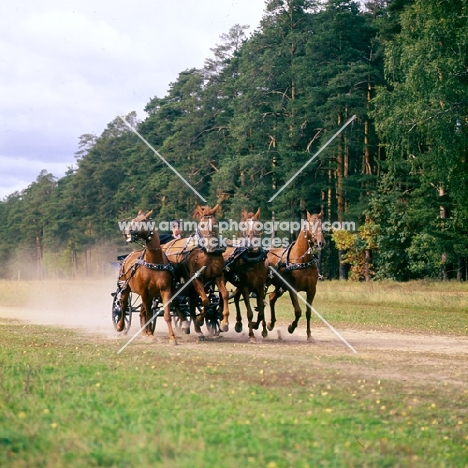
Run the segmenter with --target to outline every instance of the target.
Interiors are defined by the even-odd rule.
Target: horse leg
[[[295,319],[288,327],[288,331],[291,335],[293,333],[297,326],[300,318],[302,314],[301,307],[300,307],[296,292],[292,290],[289,291],[291,301],[295,312]]]
[[[310,325],[311,319],[311,309],[312,303],[315,295],[316,289],[314,284],[314,287],[309,289],[307,292],[306,318],[307,322],[307,341],[310,342],[315,343],[315,341],[311,334],[311,329]]]
[[[224,275],[222,275],[215,278],[215,282],[219,292],[220,292],[223,302],[223,319],[220,324],[220,330],[226,333],[229,329],[229,308],[228,304],[229,298],[229,294],[225,285]]]
[[[172,345],[177,345],[176,337],[175,336],[172,325],[172,319],[170,309],[171,289],[161,292],[161,299],[165,305],[164,310],[164,319],[167,325],[168,329],[169,339],[169,343]]]
[[[239,288],[237,288],[233,296],[236,310],[236,320],[235,331],[238,333],[242,333],[242,327],[243,329],[241,312],[239,302],[241,294]]]
[[[124,312],[128,307],[130,289],[128,286],[123,290],[121,292],[120,299],[121,315],[118,322],[117,323],[116,328],[119,332],[123,331],[124,327],[125,327]]]
[[[256,339],[253,330],[253,315],[254,315],[251,307],[249,293],[249,289],[247,286],[243,286],[240,288],[242,293],[247,312],[248,323],[249,331],[249,342],[251,343],[255,343]]]
[[[202,302],[203,308],[201,313],[197,318],[195,311],[195,298],[191,297],[189,301],[190,303],[190,311],[191,317],[194,327],[195,332],[198,336],[198,340],[203,340],[204,336],[202,332],[200,327],[204,325],[204,320],[209,304],[209,300],[205,292],[203,282],[197,278],[192,281],[193,286],[195,290]]]
[[[260,322],[262,323],[262,337],[265,338],[268,336],[266,325],[264,309],[265,307],[265,303],[264,288],[260,287],[256,292],[257,298],[257,308],[258,310],[257,321],[254,325],[254,329],[258,329]]]
[[[175,297],[172,302],[172,303],[180,321],[180,327],[184,334],[190,334],[190,324],[187,318],[186,314],[183,313],[180,307],[179,298]]]
[[[142,336],[153,336],[153,331],[151,326],[148,322],[150,319],[152,298],[144,297],[142,295],[142,301],[140,311],[140,326],[142,330]]]
[[[278,290],[278,288],[275,288],[275,290],[269,294],[270,311],[271,315],[270,321],[267,326],[268,330],[271,331],[274,329],[275,324],[276,320],[275,311],[275,304],[277,300],[283,293]]]

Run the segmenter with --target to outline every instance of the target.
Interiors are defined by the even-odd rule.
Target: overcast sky
[[[211,56],[210,48],[221,42],[219,37],[237,23],[250,25],[250,33],[259,25],[265,0],[134,0],[130,2],[103,0],[22,0],[18,2],[0,2],[0,200],[9,194],[27,187],[44,168],[60,178],[68,167],[75,163],[74,153],[78,150],[78,136],[88,133],[99,135],[116,116],[136,111],[139,119],[145,118],[144,105],[154,96],[165,96],[170,82],[176,81],[179,72],[193,67],[202,68],[205,59]]]

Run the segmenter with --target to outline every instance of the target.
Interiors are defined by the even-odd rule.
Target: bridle
[[[324,244],[323,236],[320,236],[321,240],[318,239],[317,229],[318,231],[318,228],[321,235],[321,221],[317,220],[312,222],[307,219],[303,224],[302,232],[304,233],[304,238],[307,240],[309,248],[308,249],[308,253],[312,253],[314,249],[315,250],[321,250]],[[305,228],[307,224],[308,228]]]
[[[204,215],[200,217],[200,220],[197,226],[196,233],[197,243],[209,253],[211,249],[207,249],[207,244],[210,245],[210,239],[216,238],[217,239],[219,238],[219,234],[218,225],[216,218],[212,215]],[[199,225],[209,226],[209,229],[204,229],[203,232]]]
[[[152,230],[147,231],[146,235],[142,235],[142,230],[136,230],[130,228],[127,235],[131,236],[129,242],[138,244],[138,245],[149,250],[155,251],[162,250],[159,248],[149,247],[147,244],[152,238],[154,231]],[[146,218],[144,222],[146,223],[150,223],[154,220],[151,218]],[[131,224],[136,221],[132,221]],[[138,222],[143,222],[142,220]]]
[[[255,229],[257,220],[252,217],[251,217],[241,221],[244,223],[248,223],[249,227],[244,230],[241,231],[243,239],[247,239],[248,243],[247,247],[250,248],[259,247],[260,245],[256,246],[252,244],[252,240],[255,239],[261,239],[262,231],[259,231]]]

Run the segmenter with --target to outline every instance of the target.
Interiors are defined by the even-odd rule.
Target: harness
[[[168,263],[169,264],[160,264],[150,263],[146,262],[143,258],[143,256],[141,256],[135,261],[135,265],[137,264],[145,267],[151,270],[156,271],[168,271],[173,272],[173,268],[172,264]],[[144,256],[144,251],[143,254]]]
[[[229,258],[225,261],[224,268],[225,273],[230,271],[236,261],[240,259],[249,264],[257,263],[263,261],[267,258],[267,251],[261,247],[258,252],[253,252],[251,248],[247,247],[237,247]]]
[[[293,241],[282,254],[278,257],[280,260],[275,267],[276,271],[283,269],[282,273],[288,273],[291,271],[306,269],[314,266],[318,267],[319,261],[318,257],[314,255],[310,261],[306,262],[296,263],[298,262],[290,262],[289,258],[291,249],[295,245],[296,241]],[[312,253],[310,246],[306,252],[295,260],[299,260],[309,253]],[[281,262],[281,259],[286,255],[286,260]],[[272,273],[270,273],[270,274],[272,278]]]
[[[217,255],[221,255],[227,248],[223,246],[218,248],[211,252],[206,251],[206,246],[200,245],[200,240],[204,238],[197,227],[197,231],[189,236],[181,250],[179,252],[169,253],[169,255],[175,255],[178,263],[184,262],[188,255],[195,249],[199,249],[208,254]],[[168,252],[179,239],[174,239],[176,240],[170,241],[173,243],[168,243],[165,251]],[[189,244],[193,241],[195,245],[188,249]]]
[[[277,270],[281,269],[279,268],[284,268],[283,273],[287,273],[294,270],[299,270],[304,269],[315,266],[318,266],[319,261],[317,257],[315,255],[310,261],[302,263],[298,263],[278,262],[276,269]]]

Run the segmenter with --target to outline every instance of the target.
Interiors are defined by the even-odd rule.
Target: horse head
[[[308,240],[310,248],[315,248],[320,251],[326,244],[322,229],[322,212],[315,214],[311,214],[306,210],[307,216],[307,220],[303,222],[303,231]]]
[[[127,243],[135,242],[140,239],[142,239],[146,241],[150,239],[154,229],[154,223],[151,217],[154,210],[152,210],[146,213],[142,210],[139,210],[137,216],[128,223],[124,231],[124,236]]]
[[[219,249],[219,228],[217,220],[214,215],[221,205],[218,204],[212,208],[208,206],[200,206],[198,203],[193,213],[193,218],[198,221],[197,233],[199,238],[199,242],[209,254]]]
[[[195,220],[199,219],[203,217],[214,216],[214,215],[219,208],[220,207],[219,203],[212,208],[206,205],[201,207],[198,203],[194,210],[192,215]]]
[[[241,214],[242,216],[240,226],[243,239],[247,242],[247,247],[257,250],[261,247],[261,237],[262,233],[261,224],[258,220],[260,216],[260,209],[259,207],[256,213],[248,212],[244,209]]]

